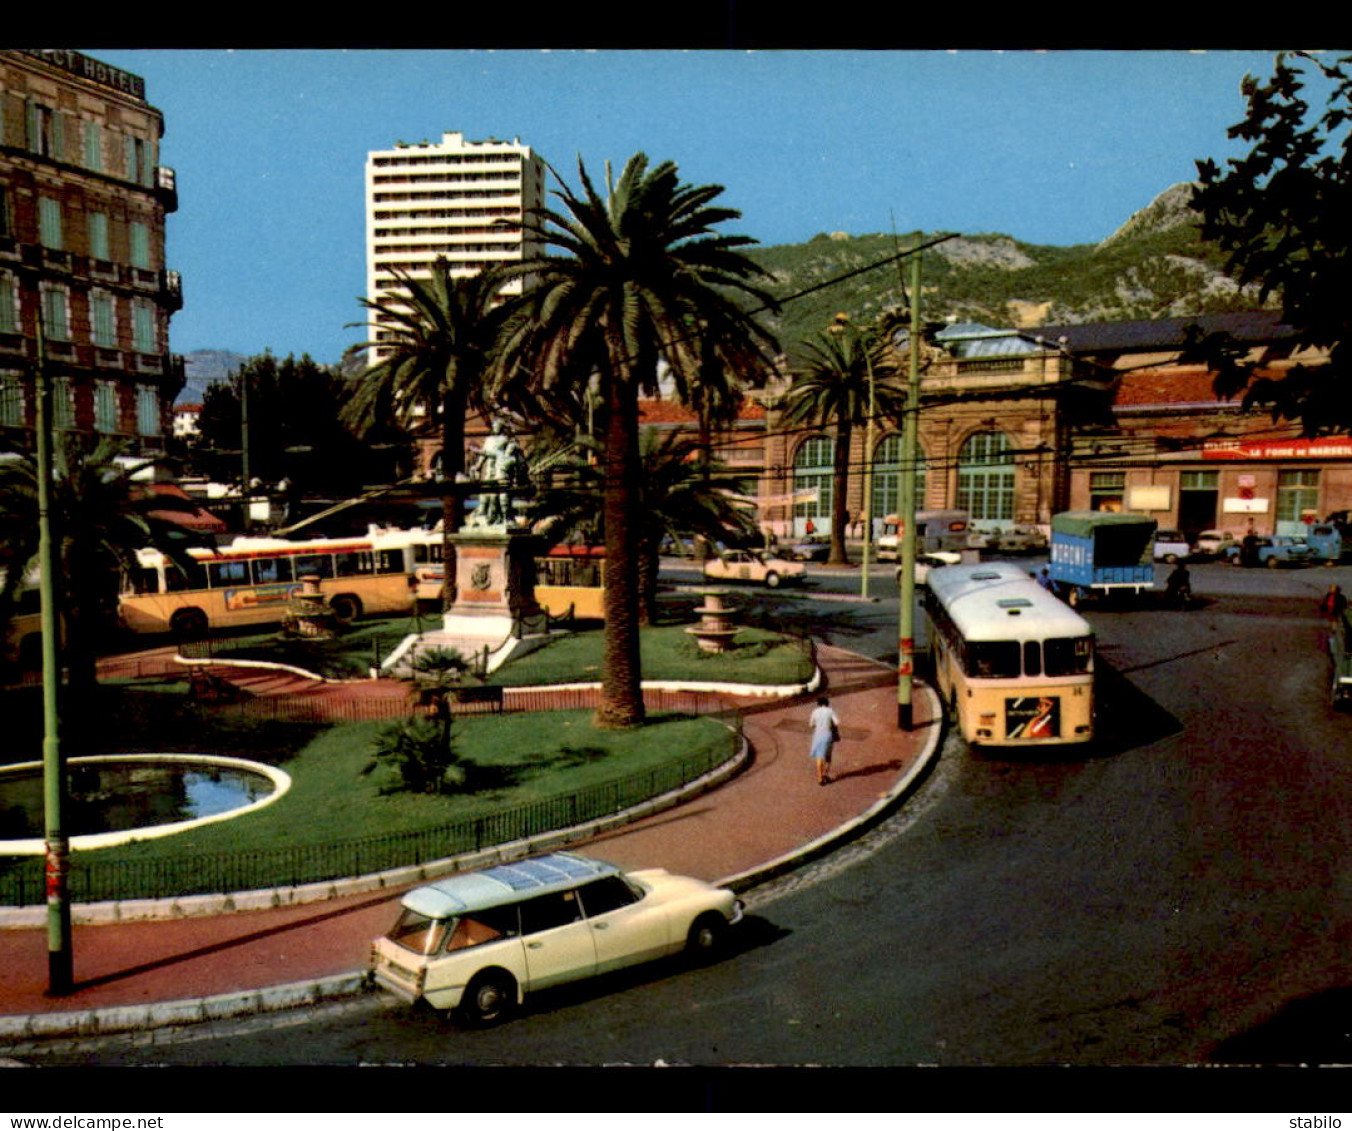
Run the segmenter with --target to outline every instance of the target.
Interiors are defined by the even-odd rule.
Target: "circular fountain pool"
[[[68,792],[62,813],[72,848],[95,848],[174,834],[205,824],[239,817],[274,802],[290,788],[290,777],[276,768],[244,759],[178,753],[122,755],[74,758],[68,761]],[[32,762],[0,767],[0,856],[38,854],[44,850],[43,774],[41,762]]]

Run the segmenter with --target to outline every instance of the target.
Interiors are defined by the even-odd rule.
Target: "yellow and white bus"
[[[1094,737],[1094,637],[1090,623],[1033,580],[1025,570],[1008,562],[948,566],[931,572],[925,599],[936,688],[965,740],[972,744],[1006,746],[1083,743]]]
[[[189,549],[193,565],[187,574],[174,562],[152,548],[138,551],[138,568],[124,572],[119,603],[120,617],[125,627],[135,633],[171,633],[184,638],[197,638],[210,632],[242,626],[279,623],[287,616],[292,598],[303,588],[304,579],[314,576],[335,619],[348,624],[364,614],[396,614],[414,611],[417,583],[413,559],[420,532],[372,530],[366,537],[298,541],[261,537],[241,537],[222,549]]]

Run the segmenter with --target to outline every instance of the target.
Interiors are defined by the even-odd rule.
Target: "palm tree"
[[[376,316],[371,325],[389,333],[387,338],[360,347],[380,346],[392,352],[359,375],[343,412],[344,421],[365,432],[395,420],[408,430],[431,423],[439,429],[441,441],[440,472],[449,485],[443,500],[444,557],[446,565],[443,601],[448,608],[453,597],[455,552],[450,536],[460,529],[464,502],[454,489],[455,476],[464,471],[464,437],[466,418],[471,410],[484,411],[483,383],[502,315],[497,301],[501,280],[493,271],[453,278],[448,261],[437,258],[427,279],[415,278],[397,269],[392,272],[407,294],[388,294],[377,300],[359,300]]]
[[[126,445],[105,436],[95,440],[81,434],[63,433],[55,446],[51,510],[58,566],[57,599],[65,624],[65,658],[73,687],[89,688],[97,683],[96,662],[101,634],[115,621],[119,572],[136,567],[136,550],[151,547],[182,563],[195,537],[168,516],[168,512],[197,510],[193,503],[147,492],[135,477],[156,461],[129,462],[122,458]],[[8,563],[2,595],[6,603],[31,569],[38,552],[38,470],[35,457],[24,450],[0,460],[0,560]]]
[[[874,417],[894,418],[904,410],[906,395],[890,356],[887,343],[872,331],[860,331],[846,323],[835,326],[802,345],[801,364],[783,398],[780,421],[783,425],[835,426],[834,476],[829,564],[849,564],[845,547],[846,507],[851,441],[854,428],[867,422],[870,410],[870,384],[872,388],[872,406]]]
[[[657,395],[662,361],[679,401],[691,403],[702,380],[730,382],[768,367],[775,341],[743,304],[748,298],[764,309],[776,309],[775,300],[755,283],[767,274],[740,250],[754,240],[718,233],[714,227],[741,214],[712,204],[723,187],[682,185],[674,162],[650,167],[647,156],[637,153],[602,197],[579,160],[580,190],[559,189],[562,211],[543,209],[523,226],[559,254],[534,253],[509,270],[527,280],[527,289],[513,306],[495,368],[495,389],[509,398],[529,393],[546,411],[563,400],[566,411],[581,402],[595,381],[600,422],[607,572],[602,698],[595,720],[602,727],[628,727],[643,723],[639,649],[639,543],[632,520],[640,505],[639,397]]]
[[[662,540],[667,535],[695,534],[711,542],[755,535],[755,505],[744,497],[745,482],[719,464],[701,458],[701,440],[679,432],[643,427],[640,438],[639,500],[632,519],[637,545],[640,626],[654,624]],[[585,453],[554,465],[569,481],[567,486],[541,491],[532,509],[532,517],[555,538],[563,538],[580,529],[593,529],[600,524],[604,484],[598,461]],[[598,450],[594,443],[578,442],[582,452]]]

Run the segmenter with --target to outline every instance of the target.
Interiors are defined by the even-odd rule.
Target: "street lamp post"
[[[59,738],[59,620],[55,601],[57,569],[53,520],[52,389],[47,371],[44,314],[39,303],[37,318],[36,414],[38,491],[40,618],[42,644],[44,827],[48,952],[48,995],[64,996],[73,990],[73,970],[68,872],[70,843],[65,832],[63,814],[66,791],[66,769]]]
[[[911,262],[911,300],[909,346],[909,383],[903,425],[900,481],[902,534],[900,550],[901,574],[898,640],[898,729],[909,730],[914,728],[913,692],[914,676],[914,620],[916,541],[916,495],[919,398],[919,373],[921,324],[920,313],[921,255],[916,251]]]

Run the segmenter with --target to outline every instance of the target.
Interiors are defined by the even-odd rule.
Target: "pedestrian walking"
[[[1321,610],[1326,618],[1336,622],[1343,614],[1347,607],[1347,600],[1339,585],[1331,584],[1328,591],[1321,600]]]
[[[815,766],[818,784],[823,786],[828,784],[834,743],[839,739],[839,719],[835,711],[831,708],[828,698],[823,696],[818,699],[809,721],[812,735],[810,752]]]

